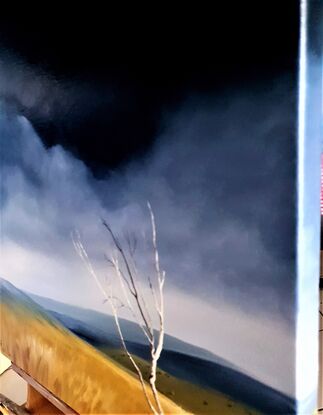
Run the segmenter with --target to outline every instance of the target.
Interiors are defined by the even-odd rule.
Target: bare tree
[[[161,269],[157,241],[156,223],[153,211],[149,202],[147,204],[150,217],[152,236],[152,250],[155,279],[148,276],[147,280],[152,298],[154,311],[158,321],[156,331],[154,328],[152,316],[140,285],[140,273],[137,266],[135,256],[137,241],[136,237],[132,238],[130,234],[125,235],[125,247],[121,242],[107,222],[103,220],[103,225],[110,235],[114,248],[114,254],[104,257],[113,269],[123,296],[115,295],[111,285],[102,283],[92,265],[87,252],[82,243],[79,233],[75,232],[72,237],[75,249],[84,262],[90,274],[94,279],[105,299],[110,305],[122,346],[137,373],[146,400],[151,411],[155,414],[162,415],[163,411],[156,386],[157,374],[157,365],[163,348],[165,328],[164,323],[164,295],[165,271]],[[145,383],[142,372],[138,365],[129,351],[121,327],[119,315],[119,309],[124,307],[129,310],[142,331],[148,343],[150,352],[150,363],[149,386]],[[148,388],[153,393],[151,398]]]

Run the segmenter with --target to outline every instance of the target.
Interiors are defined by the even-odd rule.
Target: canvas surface
[[[319,144],[320,112],[311,110],[320,106],[317,34],[309,34],[311,50],[304,46],[306,92],[301,90],[300,8],[296,2],[277,11],[269,3],[256,22],[248,10],[233,14],[226,6],[218,10],[217,25],[206,22],[206,14],[201,12],[201,30],[190,36],[188,26],[169,28],[168,34],[156,28],[113,31],[98,21],[87,30],[80,22],[61,21],[59,33],[53,18],[35,23],[30,30],[8,21],[3,25],[0,70],[1,210],[1,349],[6,356],[78,413],[131,413],[286,414],[314,410],[317,391],[317,346],[318,303],[319,247]],[[305,13],[311,20],[316,5]]]

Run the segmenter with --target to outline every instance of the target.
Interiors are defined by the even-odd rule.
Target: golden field
[[[171,399],[191,413],[197,414],[222,415],[256,415],[258,412],[243,405],[216,391],[203,388],[182,380],[170,375],[162,370],[158,369],[157,374],[157,387],[160,392]],[[123,367],[133,370],[131,363],[123,351],[114,349],[102,349],[105,353]],[[148,379],[148,374],[149,366],[147,362],[139,357],[135,357],[136,362],[140,368],[146,380]]]
[[[141,386],[137,379],[129,372],[119,367],[98,351],[63,328],[40,315],[34,314],[27,308],[15,305],[11,307],[1,302],[1,351],[28,374],[80,414],[146,414],[150,412],[142,392]],[[184,413],[185,411],[162,395],[161,400],[165,413],[172,414]]]
[[[67,330],[57,322],[23,304],[6,302],[1,302],[0,306],[1,326],[0,336],[2,352],[6,355],[18,366],[76,411],[81,414],[143,414],[150,413],[143,394],[140,383],[132,372],[132,366],[126,355],[120,350],[102,350],[103,354]],[[176,378],[158,369],[158,388],[161,393],[161,401],[165,414],[193,413],[197,414],[244,415],[253,415],[257,412],[248,408],[215,391],[207,390]],[[148,362],[136,357],[137,362],[147,380],[148,368]]]

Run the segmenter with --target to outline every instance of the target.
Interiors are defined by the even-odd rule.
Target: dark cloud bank
[[[118,171],[109,174],[107,179],[96,180],[81,162],[58,146],[46,150],[25,119],[3,112],[1,125],[2,157],[2,206],[5,235],[23,242],[52,250],[59,249],[60,241],[67,241],[70,230],[74,227],[86,227],[90,216],[93,221],[96,214],[98,225],[102,215],[116,227],[144,229],[147,225],[145,204],[148,199],[154,207],[158,225],[161,254],[172,283],[178,287],[212,303],[214,296],[221,296],[227,301],[237,302],[250,311],[278,314],[289,321],[293,321],[293,293],[295,285],[294,256],[295,141],[293,92],[286,79],[264,92],[245,92],[229,99],[203,100],[197,97],[188,99],[187,104],[177,113],[164,117],[160,134],[150,154]],[[22,211],[26,218],[6,223],[6,211],[14,198],[18,201],[13,207]],[[37,210],[28,212],[38,217],[53,239],[34,226],[30,229],[27,212],[29,203]]]
[[[185,290],[189,290],[211,302],[214,296],[223,295],[228,302],[232,301],[259,312],[279,313],[283,317],[293,321],[293,306],[292,302],[295,280],[293,264],[294,258],[295,186],[295,132],[293,128],[293,104],[288,86],[283,85],[269,92],[213,102],[194,100],[183,110],[168,120],[151,156],[142,162],[128,167],[117,185],[122,194],[119,204],[149,199],[156,208],[163,257],[178,286]],[[100,192],[108,203],[110,191],[108,183],[105,191],[104,185]]]

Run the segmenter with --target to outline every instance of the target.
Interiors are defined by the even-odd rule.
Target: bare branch
[[[134,276],[130,266],[130,264],[124,251],[117,238],[109,225],[103,220],[103,224],[111,235],[113,242],[120,254],[127,271],[130,282],[132,289],[132,294],[136,300],[140,315],[143,320],[144,324],[152,341],[153,338],[153,329],[149,324],[141,303],[141,299],[138,293],[138,291]]]
[[[143,290],[141,289],[140,291],[138,288],[138,295],[140,296],[140,300],[142,303],[142,304],[148,323],[149,324],[152,329],[153,327],[153,325],[151,316],[145,300],[144,296],[141,294]],[[139,274],[137,265],[135,257],[132,255],[130,255],[130,259],[135,277],[136,281],[138,277],[138,281],[139,279]],[[151,330],[152,336],[152,340],[154,343],[154,332],[155,331]],[[139,289],[140,282],[141,281],[137,282]]]
[[[128,280],[120,268],[119,269],[120,275],[124,281],[127,285],[130,292],[134,297],[135,295],[135,293],[130,285],[129,281]],[[105,255],[105,258],[108,263],[114,268],[115,268],[114,260],[110,258]]]
[[[85,264],[90,274],[94,279],[98,287],[105,298],[109,298],[104,288],[98,278],[94,270],[90,261],[87,253],[82,244],[79,232],[75,231],[72,235],[72,240],[77,253],[81,258]]]
[[[156,309],[159,315],[160,312],[160,308],[159,301],[158,301],[156,293],[151,280],[150,276],[148,276],[148,278],[150,290],[151,291],[155,306]]]
[[[148,279],[149,288],[153,299],[153,305],[158,321],[158,334],[155,335],[154,327],[141,283],[135,256],[137,245],[137,238],[128,232],[125,233],[124,240],[126,245],[125,250],[122,244],[106,221],[102,220],[104,226],[110,235],[114,246],[116,250],[115,254],[111,256],[105,255],[106,262],[113,268],[116,275],[125,303],[117,296],[113,295],[112,287],[108,287],[104,289],[92,266],[87,253],[82,244],[78,233],[74,234],[73,241],[75,248],[79,255],[85,263],[88,270],[103,294],[106,302],[109,302],[123,349],[131,362],[138,376],[146,400],[153,414],[162,415],[163,411],[156,386],[157,372],[157,364],[163,348],[165,332],[164,313],[164,287],[166,276],[165,271],[161,269],[157,241],[157,233],[154,213],[149,202],[147,204],[150,216],[152,239],[152,250],[154,266],[155,282],[149,274]],[[131,312],[132,316],[139,326],[148,342],[150,353],[150,362],[149,385],[152,396],[149,395],[142,373],[128,349],[121,327],[118,312],[119,309],[125,307]]]
[[[153,211],[149,202],[147,202],[147,204],[150,214],[151,220],[152,234],[152,238],[154,254],[154,262],[157,275],[159,281],[162,281],[162,273],[160,269],[159,256],[157,245],[156,228],[155,219]]]
[[[101,284],[97,275],[96,274],[90,261],[87,253],[80,239],[79,233],[75,233],[75,235],[72,234],[72,238],[74,246],[77,252],[85,264],[92,277],[94,278],[100,290],[105,297],[106,301],[108,301],[110,305],[114,318],[117,329],[121,342],[123,348],[128,357],[135,369],[142,387],[143,392],[150,409],[155,415],[159,415],[160,413],[154,406],[148,394],[146,385],[139,367],[128,350],[123,334],[120,324],[118,315],[117,308],[112,300],[114,297],[111,291],[109,295],[104,289]],[[76,234],[77,239],[74,238]]]
[[[122,289],[124,295],[129,308],[131,311],[133,316],[138,323],[144,334],[149,342],[150,344],[153,340],[150,335],[148,331],[147,333],[147,329],[140,321],[140,319],[136,314],[134,310],[124,285],[123,278],[120,270],[119,263],[117,258],[116,258],[112,260],[117,275],[119,279],[120,285]]]
[[[160,356],[163,348],[165,328],[164,325],[164,300],[163,289],[166,275],[165,271],[161,271],[160,266],[158,249],[157,244],[157,236],[155,219],[153,211],[151,206],[149,202],[146,202],[150,213],[152,232],[153,251],[155,268],[157,276],[159,293],[159,305],[157,299],[157,297],[154,293],[155,304],[158,313],[159,319],[159,335],[157,344],[156,349],[151,351],[151,355],[152,359],[151,364],[150,383],[158,409],[161,413],[162,410],[156,385],[156,381],[157,363]],[[150,281],[151,288],[153,293],[154,292],[152,284]]]

